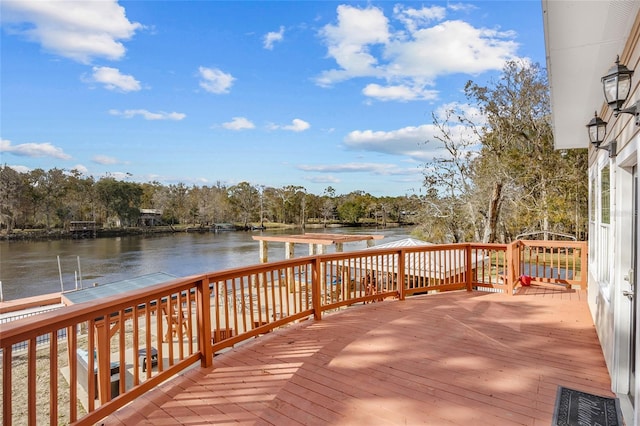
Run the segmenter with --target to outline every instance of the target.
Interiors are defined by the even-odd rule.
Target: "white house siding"
[[[635,307],[623,292],[632,290],[627,276],[631,267],[638,271],[638,265],[633,265],[632,255],[633,237],[631,233],[633,220],[639,220],[633,217],[632,170],[639,162],[640,142],[640,127],[636,126],[634,117],[629,114],[620,114],[616,117],[603,101],[599,113],[604,120],[608,122],[606,143],[616,140],[618,145],[615,157],[609,159],[606,151],[591,150],[589,165],[590,182],[597,182],[589,201],[597,206],[597,213],[591,229],[596,232],[589,237],[593,256],[590,260],[589,289],[589,301],[607,365],[611,376],[613,390],[619,395],[627,424],[639,424],[639,417],[637,408],[639,404],[640,380],[636,379],[634,392],[629,390],[629,371],[631,367],[629,336],[632,330],[630,311]],[[640,101],[640,59],[640,12],[638,14],[623,49],[618,52],[611,52],[611,63],[602,65],[601,75],[605,74],[615,59],[615,55],[620,55],[620,62],[635,70],[632,91],[623,109]],[[602,178],[608,174],[610,183],[609,201],[602,191]],[[603,204],[608,201],[610,210],[609,225],[603,218]],[[640,311],[636,305],[635,322],[639,325]],[[639,342],[636,325],[636,348]],[[636,349],[636,365],[640,360]]]
[[[640,339],[640,299],[635,305],[623,293],[632,289],[626,278],[630,269],[634,267],[636,278],[640,273],[640,261],[632,259],[632,249],[638,237],[632,235],[633,221],[640,230],[640,218],[633,216],[633,172],[640,163],[640,126],[636,126],[634,116],[620,113],[616,118],[605,102],[600,79],[614,63],[618,54],[622,64],[635,71],[631,93],[623,108],[627,108],[640,100],[640,1],[603,1],[591,2],[567,0],[542,0],[549,76],[556,148],[561,149],[589,146],[585,125],[593,116],[594,109],[608,124],[604,147],[613,140],[617,141],[617,153],[610,159],[606,151],[589,148],[589,200],[589,268],[588,301],[612,381],[612,389],[619,396],[626,425],[640,425],[640,378],[636,378],[633,389],[629,389],[630,379],[631,312],[635,308],[635,364],[640,366],[638,343]],[[602,196],[603,173],[609,177],[609,198]],[[635,185],[636,198],[640,198],[640,185]],[[607,224],[605,208],[608,204],[610,216]]]

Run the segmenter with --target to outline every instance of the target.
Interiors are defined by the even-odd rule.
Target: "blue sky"
[[[0,162],[21,171],[43,168],[75,169],[95,177],[111,176],[138,182],[158,181],[164,184],[215,185],[217,181],[229,185],[241,182],[278,187],[298,184],[319,195],[330,185],[341,195],[359,189],[378,196],[418,193],[422,186],[422,168],[438,151],[431,117],[454,105],[466,109],[463,88],[467,80],[485,84],[498,76],[506,60],[521,58],[544,65],[544,44],[540,1],[424,2],[242,1],[4,1],[0,2],[1,35],[0,106]]]

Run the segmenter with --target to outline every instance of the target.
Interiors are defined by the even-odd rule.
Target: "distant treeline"
[[[68,230],[73,221],[94,221],[100,229],[172,226],[208,228],[220,223],[230,223],[242,227],[260,226],[277,224],[303,226],[309,223],[324,224],[368,224],[384,226],[388,223],[411,223],[420,209],[420,200],[417,196],[375,197],[363,191],[356,191],[343,195],[337,195],[331,186],[320,195],[310,193],[302,186],[288,186],[276,188],[244,182],[231,186],[218,183],[212,186],[163,185],[157,182],[139,183],[107,177],[97,179],[74,170],[69,171],[55,168],[49,170],[37,169],[24,174],[6,166],[0,168],[0,225],[3,232],[10,233],[16,229]]]

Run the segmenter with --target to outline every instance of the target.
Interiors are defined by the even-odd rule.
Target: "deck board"
[[[206,369],[196,367],[163,384],[101,422],[106,425],[129,424],[295,424],[314,425],[343,424],[526,425],[547,425],[551,423],[558,385],[612,397],[610,380],[587,305],[585,291],[531,287],[522,289],[513,297],[483,292],[455,292],[409,298],[405,301],[391,301],[353,307],[324,317],[322,321],[303,321],[252,340],[214,358],[214,367]]]

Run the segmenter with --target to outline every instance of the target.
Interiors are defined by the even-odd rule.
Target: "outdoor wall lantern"
[[[629,70],[625,65],[620,63],[618,55],[614,65],[602,79],[604,94],[607,103],[613,110],[616,117],[621,113],[633,114],[636,118],[636,126],[640,125],[640,102],[637,102],[633,105],[625,109],[621,109],[628,97],[632,86],[632,76],[635,70]]]
[[[607,145],[601,148],[601,145],[605,138],[607,122],[603,121],[600,117],[597,116],[597,112],[594,112],[594,118],[585,126],[588,128],[589,140],[592,145],[597,149],[601,149],[609,151],[609,157],[615,157],[616,153],[616,141],[612,141]]]

